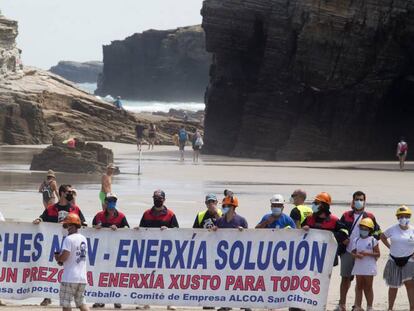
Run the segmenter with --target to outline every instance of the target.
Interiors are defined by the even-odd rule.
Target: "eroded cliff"
[[[342,159],[385,159],[394,157],[396,143],[400,135],[404,135],[410,141],[414,132],[414,125],[411,121],[414,115],[414,1],[367,1],[337,0],[333,1],[287,0],[204,0],[202,11],[207,50],[213,53],[214,60],[210,73],[210,83],[206,95],[205,152],[281,160]]]

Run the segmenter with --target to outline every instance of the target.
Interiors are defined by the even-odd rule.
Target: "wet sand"
[[[151,206],[153,190],[161,187],[166,193],[166,205],[175,211],[181,227],[191,227],[197,212],[204,208],[204,195],[212,191],[221,197],[224,188],[230,188],[238,195],[240,204],[237,212],[246,217],[250,227],[254,227],[269,208],[269,200],[272,194],[281,193],[287,199],[294,189],[301,188],[306,190],[310,199],[318,192],[326,191],[331,194],[334,202],[332,209],[335,214],[340,215],[349,208],[352,193],[357,190],[366,191],[368,208],[375,214],[380,225],[384,229],[396,223],[394,212],[398,205],[403,204],[414,206],[414,193],[412,189],[414,173],[414,163],[408,163],[406,171],[398,171],[398,162],[272,162],[216,156],[201,156],[201,162],[193,165],[190,150],[186,154],[186,159],[183,163],[178,161],[178,150],[171,146],[156,146],[155,151],[144,150],[142,156],[141,175],[137,175],[138,167],[138,155],[135,145],[104,143],[113,150],[115,155],[115,164],[120,167],[121,174],[113,178],[113,190],[119,197],[119,208],[124,211],[131,226],[138,225],[143,211]],[[44,176],[44,172],[29,172],[31,156],[40,151],[40,146],[0,146],[0,210],[7,219],[30,221],[37,217],[42,211],[41,195],[37,193],[37,189]],[[78,202],[89,224],[100,207],[98,193],[100,189],[100,175],[57,173],[58,183],[71,183],[78,191]],[[389,252],[381,245],[382,255],[378,262],[378,276],[374,279],[375,310],[386,310],[387,296],[387,289],[382,278],[382,272]],[[339,270],[336,266],[333,271],[328,300],[328,309],[332,311],[339,297]],[[395,310],[408,310],[408,303],[404,288],[399,291]],[[347,304],[351,307],[354,297],[353,288],[351,288]],[[45,310],[50,308],[37,308],[22,306],[21,309]],[[6,301],[11,304],[23,304],[18,301]],[[289,213],[292,205],[287,205],[285,212]],[[30,304],[41,300],[30,299]]]

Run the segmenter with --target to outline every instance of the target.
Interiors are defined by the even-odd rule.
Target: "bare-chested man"
[[[116,167],[115,168],[114,164],[108,164],[106,173],[102,176],[101,185],[101,190],[99,194],[99,198],[101,202],[103,211],[105,209],[105,205],[104,205],[107,192],[108,193],[112,193],[112,177]]]

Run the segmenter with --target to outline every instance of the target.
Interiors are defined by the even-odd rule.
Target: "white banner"
[[[229,229],[219,229],[215,232],[191,229],[142,229],[138,230],[126,229],[117,230],[88,228],[80,231],[88,239],[88,283],[85,294],[87,302],[193,306],[270,308],[295,307],[311,310],[325,310],[330,277],[337,245],[333,235],[328,231],[312,230],[306,234],[303,230],[288,229],[276,230],[267,229],[238,231]],[[0,297],[12,299],[22,299],[30,297],[45,297],[58,299],[59,285],[62,269],[54,260],[54,252],[59,250],[66,231],[58,224],[42,223],[38,226],[27,223],[6,223],[0,224]]]

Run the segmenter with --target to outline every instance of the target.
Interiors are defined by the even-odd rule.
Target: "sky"
[[[56,64],[61,60],[84,61],[95,60],[102,60],[102,45],[106,45],[115,40],[121,40],[137,32],[141,32],[148,29],[171,29],[182,26],[200,24],[202,19],[200,13],[203,0],[69,0],[1,0],[0,8],[4,16],[18,21],[19,25],[18,47],[23,50],[22,57],[24,64],[47,69]]]

